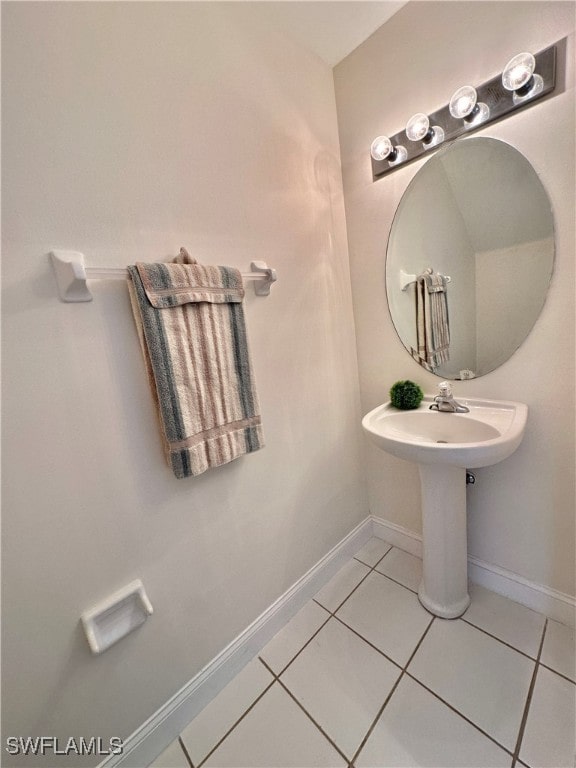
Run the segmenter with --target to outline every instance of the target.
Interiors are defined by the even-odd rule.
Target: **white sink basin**
[[[382,449],[400,458],[420,464],[445,464],[466,468],[482,467],[498,463],[513,453],[522,440],[527,418],[527,405],[517,402],[480,399],[456,399],[469,408],[469,413],[453,413],[430,410],[430,406],[434,401],[432,396],[426,396],[417,410],[401,411],[393,407],[389,402],[376,408],[363,418],[362,425],[374,443]]]

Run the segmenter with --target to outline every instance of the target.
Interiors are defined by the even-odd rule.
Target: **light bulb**
[[[429,118],[423,113],[417,113],[410,118],[406,127],[406,136],[412,141],[422,141],[429,132]]]
[[[371,149],[371,156],[377,161],[381,161],[388,158],[389,164],[392,165],[398,164],[404,161],[407,156],[407,152],[405,148],[399,145],[395,147],[387,136],[379,136],[372,142]]]
[[[423,113],[417,113],[408,120],[405,132],[409,140],[414,141],[421,141],[427,147],[435,146],[444,140],[444,130],[439,126],[430,127],[430,122],[428,116]]]
[[[528,52],[523,52],[513,57],[506,65],[503,71],[502,78],[502,84],[505,89],[513,92],[513,102],[517,103],[532,97],[543,90],[543,78],[539,75],[534,73],[536,62],[534,56]]]
[[[470,125],[476,125],[484,121],[489,117],[490,111],[486,104],[477,102],[477,94],[476,89],[471,86],[463,86],[454,93],[450,101],[449,110],[451,115],[457,119],[462,119]]]
[[[512,58],[507,64],[503,71],[502,80],[502,84],[506,90],[515,91],[527,84],[533,74],[535,67],[535,59],[533,55],[529,53],[520,53]]]
[[[371,155],[376,161],[380,161],[386,158],[392,150],[392,144],[390,140],[387,136],[379,136],[372,142],[371,149]]]

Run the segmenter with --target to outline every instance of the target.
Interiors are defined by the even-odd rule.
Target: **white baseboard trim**
[[[546,586],[532,582],[519,575],[495,565],[489,564],[469,555],[468,560],[468,573],[471,581],[492,590],[566,625],[574,626],[576,613],[576,598]]]
[[[380,538],[393,545],[407,552],[420,558],[422,557],[422,537],[419,535],[401,526],[377,517],[372,516],[373,532],[373,536]]]
[[[289,589],[281,596],[203,669],[185,685],[139,728],[124,741],[123,755],[111,755],[99,764],[99,768],[144,768],[152,763],[159,754],[174,741],[191,720],[204,708],[299,610],[373,535],[373,519],[369,516],[357,526]]]
[[[576,598],[543,585],[538,584],[504,568],[485,562],[473,556],[468,556],[468,574],[471,581],[522,604],[553,619],[570,626],[574,626],[576,611]],[[372,517],[373,535],[418,557],[422,557],[422,537],[415,533],[398,525],[376,517]]]

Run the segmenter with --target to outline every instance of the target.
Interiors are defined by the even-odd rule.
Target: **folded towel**
[[[446,279],[443,275],[434,272],[430,269],[428,269],[420,276],[425,282],[428,293],[432,293],[445,292],[446,288]]]
[[[416,283],[416,312],[417,334],[417,350],[412,349],[412,356],[428,370],[433,371],[450,358],[449,353],[450,336],[447,297],[447,282],[444,276],[428,268],[424,273],[418,276]]]
[[[128,283],[133,312],[153,394],[159,414],[168,462],[178,478],[201,474],[209,468],[222,465],[263,446],[261,419],[249,355],[242,302],[244,291],[240,272],[232,267],[201,266],[183,249],[172,263],[138,264],[128,267],[129,279]]]

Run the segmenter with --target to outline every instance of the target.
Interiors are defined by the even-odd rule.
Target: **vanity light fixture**
[[[400,145],[394,146],[387,136],[382,135],[377,137],[372,143],[371,148],[371,155],[377,162],[388,158],[388,165],[393,166],[399,164],[407,158],[407,152],[404,146]]]
[[[458,89],[452,96],[449,106],[450,113],[454,118],[463,120],[467,127],[475,126],[487,120],[490,114],[489,106],[481,101],[479,104],[476,88],[467,85]]]
[[[557,60],[564,69],[567,56],[567,37],[536,53],[522,53],[513,57],[502,72],[478,85],[465,85],[454,92],[448,103],[432,112],[414,114],[408,122],[406,128],[388,136],[380,135],[371,143],[371,163],[373,182],[378,179],[434,151],[438,146],[468,134],[506,117],[520,109],[528,108],[539,99],[552,93],[555,89]]]
[[[503,71],[502,78],[502,84],[505,89],[513,92],[513,100],[516,105],[532,98],[543,91],[544,83],[542,76],[535,73],[536,63],[535,57],[530,52],[523,52],[513,57],[506,65]]]
[[[445,133],[442,127],[438,125],[430,126],[430,121],[427,115],[423,113],[415,113],[409,120],[406,127],[406,135],[410,141],[416,142],[420,140],[426,148],[436,146],[444,141]]]

